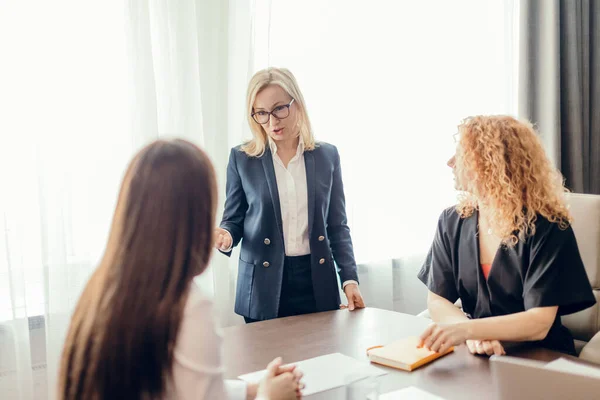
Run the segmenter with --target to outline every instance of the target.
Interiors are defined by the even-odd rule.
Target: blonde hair
[[[456,172],[467,193],[461,194],[457,210],[463,218],[472,215],[480,203],[490,210],[489,219],[490,226],[496,235],[500,236],[504,245],[511,247],[535,233],[535,223],[538,213],[552,223],[556,223],[565,230],[572,221],[566,203],[564,181],[560,172],[553,167],[546,155],[541,142],[531,123],[519,121],[509,116],[476,116],[465,119],[458,128],[459,139],[456,157]]]
[[[247,93],[247,119],[254,137],[248,142],[244,144],[241,148],[248,156],[259,157],[263,155],[267,145],[268,137],[262,126],[252,119],[253,108],[256,97],[259,92],[269,85],[276,85],[280,87],[290,95],[293,99],[298,108],[298,117],[299,136],[304,145],[304,150],[314,150],[315,146],[315,139],[313,134],[304,99],[294,76],[288,69],[271,67],[257,72],[252,78],[249,83]]]

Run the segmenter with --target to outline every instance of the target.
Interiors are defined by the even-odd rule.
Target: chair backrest
[[[600,195],[588,195],[571,193],[567,196],[573,218],[572,226],[577,240],[579,250],[589,279],[593,289],[596,300],[600,303]],[[571,332],[576,340],[588,342],[600,329],[600,304],[597,304],[592,307],[577,313],[563,317],[562,322]]]

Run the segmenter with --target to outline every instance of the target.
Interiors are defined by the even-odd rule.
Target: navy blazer
[[[239,264],[235,306],[235,312],[240,315],[259,320],[277,318],[279,307],[285,252],[280,203],[272,155],[269,146],[261,157],[250,157],[238,147],[232,148],[227,170],[226,199],[223,217],[220,227],[230,232],[235,247],[242,240]],[[308,198],[308,230],[311,253],[311,265],[314,294],[318,312],[339,309],[340,300],[334,259],[341,282],[349,280],[358,281],[357,271],[349,228],[347,222],[339,153],[334,145],[320,142],[314,150],[304,152]]]

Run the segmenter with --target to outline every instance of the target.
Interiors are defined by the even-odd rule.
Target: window
[[[375,0],[370,2],[334,0],[327,1],[307,0],[301,1],[266,0],[257,2],[257,19],[255,23],[255,70],[270,65],[289,68],[295,75],[303,92],[317,139],[335,144],[341,155],[349,219],[358,263],[421,254],[428,249],[440,212],[455,203],[452,174],[446,163],[454,151],[454,133],[461,120],[469,115],[513,113],[512,45],[513,35],[512,20],[513,6],[511,1],[444,0],[398,1]]]

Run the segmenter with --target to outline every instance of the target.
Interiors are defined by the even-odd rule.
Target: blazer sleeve
[[[223,216],[220,227],[226,230],[231,234],[233,243],[232,248],[238,245],[243,235],[245,217],[248,206],[246,197],[238,170],[236,155],[237,149],[233,148],[231,151],[227,169],[226,192],[226,198]],[[230,257],[231,250],[223,253]]]
[[[327,231],[333,256],[336,263],[339,276],[342,283],[351,280],[358,282],[357,268],[354,255],[353,246],[347,221],[345,201],[339,153],[334,146],[334,167],[331,194],[327,222]]]

